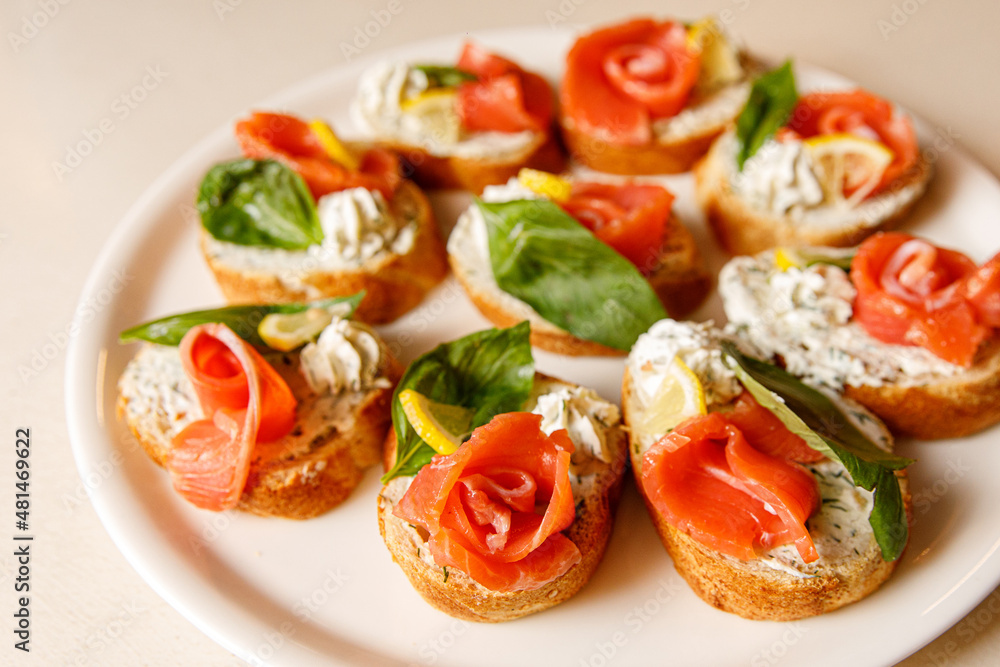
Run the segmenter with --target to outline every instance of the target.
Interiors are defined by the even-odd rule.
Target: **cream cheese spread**
[[[922,347],[887,344],[873,338],[851,319],[856,291],[846,272],[832,265],[820,264],[781,271],[775,266],[773,250],[755,256],[734,258],[722,269],[719,279],[719,289],[729,323],[728,330],[735,335],[752,340],[766,358],[781,357],[787,370],[810,384],[826,386],[838,390],[845,385],[878,387],[887,384],[906,386],[923,384],[959,373],[963,368],[943,360]]]
[[[404,63],[382,62],[365,71],[359,79],[357,95],[351,106],[352,120],[367,133],[379,139],[386,139],[422,148],[432,155],[443,157],[453,156],[471,159],[505,160],[522,154],[537,140],[538,134],[527,130],[515,133],[495,132],[467,132],[458,128],[457,137],[451,132],[441,132],[440,120],[430,115],[414,112],[415,104],[408,111],[406,102],[417,98],[428,90],[428,80],[424,73]]]
[[[359,392],[375,387],[387,387],[392,385],[387,379],[378,375],[382,353],[380,345],[374,333],[364,326],[346,319],[335,318],[320,334],[316,341],[308,343],[302,350],[300,356],[300,366],[302,374],[312,390],[317,394],[326,392],[337,394],[343,391]]]

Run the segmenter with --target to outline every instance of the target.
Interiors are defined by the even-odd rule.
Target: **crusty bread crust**
[[[417,186],[410,182],[402,182],[391,203],[392,210],[396,215],[412,217],[417,224],[413,247],[404,255],[388,252],[377,256],[357,268],[329,270],[321,267],[297,276],[297,284],[291,285],[276,272],[261,270],[245,270],[227,264],[212,255],[208,250],[209,234],[201,228],[201,246],[203,254],[227,301],[232,304],[245,303],[272,303],[313,300],[319,298],[351,295],[363,290],[366,294],[354,315],[356,320],[374,324],[391,322],[418,305],[429,291],[442,281],[447,274],[446,253],[434,215],[427,198]]]
[[[752,207],[731,187],[728,176],[730,172],[727,162],[731,158],[726,149],[726,142],[718,141],[694,168],[696,198],[720,244],[732,255],[753,254],[778,246],[802,246],[815,245],[845,247],[856,245],[875,232],[894,229],[902,223],[925,189],[932,172],[929,162],[922,157],[914,168],[895,182],[887,192],[876,196],[869,202],[884,201],[883,213],[872,219],[847,211],[841,224],[822,224],[797,221]],[[890,206],[886,198],[908,187],[916,187],[919,193],[901,205]]]
[[[643,489],[641,482],[642,456],[636,442],[639,435],[635,430],[641,407],[634,395],[630,374],[627,367],[623,378],[622,399],[623,417],[631,432],[630,457],[635,480],[658,533],[678,572],[698,595],[713,607],[754,620],[791,621],[821,614],[862,599],[874,591],[891,575],[899,561],[887,562],[882,559],[881,552],[873,537],[865,551],[853,557],[822,566],[815,577],[798,577],[782,571],[761,567],[719,553],[669,525],[657,511]],[[911,512],[911,501],[904,472],[898,472],[908,517]]]
[[[392,514],[393,507],[405,490],[406,480],[399,477],[384,487],[378,498],[378,518],[380,532],[395,562],[401,567],[411,584],[428,603],[453,617],[469,621],[493,623],[511,620],[542,611],[569,599],[587,583],[602,559],[613,528],[613,521],[622,486],[627,458],[627,438],[621,425],[607,430],[609,451],[613,452],[613,461],[608,464],[595,460],[598,469],[593,478],[585,483],[583,497],[576,497],[576,519],[563,533],[579,547],[583,559],[559,578],[535,590],[529,591],[497,592],[482,586],[457,569],[449,567],[447,576],[442,568],[425,561],[421,556],[427,556],[426,535]],[[386,441],[387,460],[392,460],[395,447],[395,434],[391,429]]]
[[[972,367],[956,376],[943,378],[934,382],[915,386],[884,385],[879,387],[865,386],[845,386],[845,394],[863,405],[881,418],[895,434],[923,439],[957,438],[975,433],[1000,422],[1000,339],[995,338],[981,348]]]
[[[549,131],[544,133],[537,133],[536,139],[515,155],[502,159],[471,158],[456,156],[435,156],[419,146],[383,139],[376,142],[381,146],[396,152],[403,158],[409,177],[426,189],[461,189],[480,194],[487,185],[501,184],[517,174],[521,168],[530,168],[557,173],[562,171],[565,165],[565,157],[554,133]]]
[[[564,114],[560,120],[563,140],[573,161],[584,166],[606,173],[625,175],[673,174],[689,171],[699,158],[705,154],[716,137],[720,135],[729,121],[705,128],[697,133],[669,141],[656,140],[640,145],[615,144],[597,136],[587,134],[576,127],[573,119]]]
[[[379,461],[384,436],[391,425],[390,403],[394,386],[403,370],[384,348],[381,375],[390,381],[391,386],[355,393],[316,395],[308,386],[299,371],[298,353],[270,354],[265,356],[288,384],[298,403],[295,426],[287,436],[274,442],[256,444],[248,477],[237,509],[263,516],[308,519],[326,512],[342,502],[361,481],[364,471]],[[117,414],[153,461],[164,467],[174,436],[199,415],[192,414],[170,415],[157,405],[154,397],[120,381]],[[145,344],[123,373],[123,379],[130,374],[134,380],[166,383],[197,405],[193,390],[186,380],[176,349]],[[154,371],[151,354],[164,356]]]
[[[704,265],[702,257],[689,230],[672,214],[664,228],[663,243],[657,265],[648,280],[671,317],[682,318],[700,305],[711,288],[712,280]],[[582,339],[551,323],[531,321],[531,346],[560,354],[575,356],[623,356],[625,352],[591,341]],[[498,327],[508,327],[518,323],[522,318],[506,309],[498,294],[501,290],[487,291],[479,288],[469,277],[468,262],[473,260],[450,253],[449,258],[452,270],[471,300],[484,316]]]

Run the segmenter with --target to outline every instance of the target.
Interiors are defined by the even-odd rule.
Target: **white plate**
[[[135,348],[116,344],[117,332],[150,317],[221,304],[222,299],[196,248],[197,221],[191,206],[199,179],[212,163],[238,155],[230,124],[211,135],[157,181],[132,208],[98,258],[81,297],[96,314],[73,341],[68,355],[66,387],[69,430],[81,476],[107,478],[92,487],[92,501],[112,538],[136,570],[168,602],[225,647],[250,662],[281,665],[360,664],[420,664],[465,665],[562,664],[599,667],[608,663],[637,664],[864,665],[891,664],[919,648],[965,615],[1000,582],[999,484],[1000,448],[994,447],[995,431],[955,442],[901,443],[902,454],[920,459],[910,470],[916,513],[910,545],[896,574],[882,589],[864,601],[819,618],[786,624],[746,621],[701,603],[674,571],[631,484],[626,489],[605,561],[588,586],[574,599],[542,614],[502,625],[475,625],[457,621],[427,606],[412,589],[380,540],[374,515],[378,473],[373,470],[345,504],[321,518],[303,522],[269,520],[233,512],[218,514],[197,510],[172,493],[167,475],[148,460],[115,418],[115,381]],[[938,147],[938,175],[908,228],[971,253],[979,262],[1000,245],[1000,234],[991,223],[1000,205],[1000,185],[957,147]],[[488,326],[450,279],[416,311],[382,331],[406,362],[442,341]],[[328,117],[340,128],[349,127],[346,107],[359,72],[373,60],[360,60],[295,87],[257,107]],[[570,33],[539,28],[481,33],[478,39],[557,80]],[[622,360],[572,359],[537,352],[539,369],[590,385],[617,401]],[[723,260],[694,205],[689,175],[664,179],[678,195],[677,212],[692,227],[714,270]],[[465,36],[455,36],[412,45],[379,55],[387,58],[451,61]],[[799,68],[804,87],[848,85],[841,78],[810,68]],[[466,202],[463,195],[435,198],[439,214],[446,219]],[[695,319],[722,314],[715,295]],[[920,126],[924,142],[934,142],[934,129]]]

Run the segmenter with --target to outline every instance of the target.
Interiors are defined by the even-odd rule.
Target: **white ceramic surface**
[[[218,515],[193,509],[173,494],[166,475],[145,458],[114,418],[115,381],[133,348],[116,344],[117,331],[148,317],[213,305],[216,291],[196,249],[196,223],[190,208],[194,189],[208,165],[238,153],[228,125],[215,132],[162,176],[130,210],[97,260],[84,291],[84,300],[97,297],[119,270],[134,277],[71,343],[66,374],[66,407],[77,465],[84,476],[103,462],[124,457],[119,472],[94,489],[90,499],[120,551],[160,595],[218,642],[247,661],[281,665],[414,663],[452,665],[659,663],[668,654],[671,664],[832,665],[894,663],[944,631],[992,591],[1000,579],[1000,528],[993,509],[1000,505],[994,470],[1000,469],[1000,450],[987,446],[991,433],[945,444],[901,443],[902,453],[920,460],[910,471],[917,513],[910,546],[895,576],[875,596],[833,614],[790,624],[750,622],[715,610],[698,600],[674,572],[633,489],[625,493],[607,558],[590,584],[574,599],[548,612],[496,627],[457,622],[427,606],[410,587],[379,539],[373,511],[378,477],[373,470],[345,505],[320,518],[301,523],[263,519],[231,512]],[[1000,233],[987,224],[992,211],[1000,210],[1000,185],[958,149],[941,154],[938,178],[909,229],[968,251],[977,261],[1000,244]],[[382,331],[406,361],[446,339],[487,326],[450,279],[414,313]],[[297,86],[254,107],[286,109],[305,116],[322,115],[347,128],[346,105],[358,72],[372,60],[360,59]],[[486,45],[510,52],[554,79],[570,34],[538,28],[477,34]],[[539,353],[538,368],[594,387],[617,400],[622,361],[565,358]],[[450,59],[464,35],[424,42],[378,54],[378,58]],[[689,175],[664,179],[679,196],[677,210],[706,248],[714,248],[692,200]],[[450,216],[465,203],[463,194],[435,197],[439,214]],[[841,80],[811,68],[801,78],[810,86]],[[695,319],[721,315],[715,295]],[[713,253],[710,262],[717,269],[723,258]]]

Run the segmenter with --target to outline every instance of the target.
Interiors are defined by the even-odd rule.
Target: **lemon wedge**
[[[803,142],[818,170],[817,176],[827,198],[834,202],[843,202],[852,206],[864,199],[880,182],[885,169],[891,164],[895,156],[893,151],[880,142],[848,133],[835,133],[808,138]]]
[[[646,411],[641,428],[643,432],[659,436],[667,433],[679,424],[689,418],[707,413],[704,388],[698,376],[679,357],[675,356],[668,369],[649,407]]]
[[[273,349],[281,351],[291,351],[311,341],[329,325],[333,318],[333,314],[325,308],[309,308],[309,309],[294,313],[271,313],[265,316],[258,325],[258,334],[265,343]]]
[[[331,159],[352,171],[358,170],[359,166],[359,161],[351,152],[340,140],[329,125],[320,119],[314,119],[309,122],[309,126],[319,140],[323,148]]]
[[[558,202],[568,201],[573,186],[569,181],[554,174],[529,168],[522,168],[518,173],[517,178],[520,184],[536,193]]]
[[[792,248],[778,246],[775,250],[774,259],[776,266],[780,271],[784,272],[791,268],[802,268],[804,263],[796,252]]]
[[[437,402],[411,389],[405,389],[399,393],[398,397],[408,421],[420,437],[438,453],[448,455],[456,451],[466,435],[470,432],[474,411],[468,408]]]
[[[436,141],[443,143],[456,143],[460,138],[461,122],[456,109],[457,91],[453,88],[433,88],[401,101],[400,108],[403,112],[420,118],[427,133]]]
[[[715,18],[708,17],[695,23],[688,28],[687,43],[689,50],[700,53],[701,63],[699,75],[695,87],[697,93],[707,94],[741,79],[744,73],[741,65],[738,51],[727,38]]]

